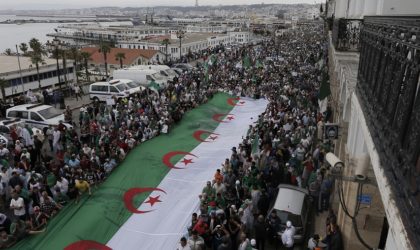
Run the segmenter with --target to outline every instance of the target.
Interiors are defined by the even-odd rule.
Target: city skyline
[[[43,0],[39,1],[29,0],[22,0],[17,3],[13,2],[3,3],[0,10],[10,9],[21,10],[28,10],[32,9],[36,10],[49,9],[83,8],[98,7],[143,7],[166,6],[195,6],[195,0],[163,0],[156,4],[156,1],[150,0],[144,0],[140,1],[132,0],[123,0],[119,1],[113,0],[93,0],[88,2],[81,0],[74,0],[70,3],[59,3],[58,5],[56,0]],[[210,5],[214,6],[221,5],[239,5],[262,4],[260,3],[269,4],[313,4],[323,2],[320,0],[264,0],[260,1],[256,0],[251,1],[243,0],[214,0],[210,2],[199,0],[199,5]]]

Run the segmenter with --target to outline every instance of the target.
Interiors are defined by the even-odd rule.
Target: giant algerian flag
[[[125,160],[98,189],[94,191],[93,196],[82,199],[80,203],[68,205],[50,222],[46,233],[30,237],[18,243],[13,249],[38,249],[47,250],[63,249],[67,250],[106,249],[136,250],[141,249],[174,249],[181,236],[185,234],[193,212],[197,212],[199,207],[198,197],[207,180],[212,180],[216,170],[224,160],[230,156],[232,146],[236,146],[246,134],[249,126],[257,121],[258,115],[264,111],[268,102],[263,99],[258,100],[234,97],[224,94],[218,94],[207,103],[185,114],[181,122],[166,134],[157,137],[138,146],[130,152]]]

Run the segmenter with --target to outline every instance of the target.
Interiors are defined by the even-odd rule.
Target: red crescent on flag
[[[222,117],[230,115],[234,116],[231,114],[214,114],[212,117],[212,119],[218,122],[223,123],[227,123],[227,121],[225,121],[221,120]]]
[[[193,136],[197,141],[202,142],[210,142],[212,141],[204,140],[200,137],[204,134],[214,135],[218,136],[220,134],[213,133],[209,131],[201,130],[196,130],[193,134]]]
[[[112,250],[112,248],[102,244],[95,241],[89,240],[81,240],[71,244],[64,248],[64,250]]]
[[[245,104],[242,102],[238,102],[241,100],[240,97],[235,97],[233,98],[229,98],[227,99],[227,103],[232,106],[242,106]]]
[[[172,157],[176,156],[177,155],[188,155],[198,158],[195,155],[188,152],[182,151],[173,151],[166,154],[162,157],[162,162],[168,167],[174,169],[185,169],[183,168],[177,167],[173,164],[171,162]]]
[[[140,214],[147,213],[152,211],[154,210],[148,210],[142,211],[144,210],[138,210],[133,204],[133,200],[136,195],[146,192],[159,191],[164,193],[165,194],[167,193],[163,190],[158,188],[146,187],[144,188],[132,188],[126,191],[123,198],[126,208],[131,212],[136,214]]]

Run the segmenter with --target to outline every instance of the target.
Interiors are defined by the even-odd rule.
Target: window
[[[50,119],[58,116],[62,114],[62,112],[58,110],[53,107],[48,107],[48,108],[38,111],[39,115],[45,118],[46,119]]]
[[[115,93],[119,93],[119,91],[117,90],[118,89],[113,86],[110,86],[110,92]]]
[[[1,125],[0,128],[0,133],[6,134],[10,133],[10,131],[8,127],[6,126]]]
[[[17,118],[18,116],[17,115],[17,111],[10,111],[7,115],[8,117]]]
[[[18,113],[18,117],[24,119],[28,119],[28,112],[26,111],[19,111]]]
[[[31,120],[38,121],[43,121],[43,119],[36,113],[35,112],[31,112]]]
[[[91,90],[93,91],[104,92],[108,92],[108,86],[105,86],[96,85],[92,86]]]

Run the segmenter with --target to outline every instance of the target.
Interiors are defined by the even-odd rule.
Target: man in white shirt
[[[191,250],[191,248],[187,243],[187,241],[185,237],[182,237],[179,244],[178,245],[176,249],[177,250]]]
[[[281,237],[283,245],[286,249],[293,249],[294,245],[294,242],[295,228],[290,221],[287,221],[286,226],[286,228]]]
[[[12,195],[11,203],[10,204],[10,208],[14,210],[14,215],[20,219],[23,220],[27,219],[26,218],[26,214],[24,201],[22,197],[18,197],[20,196],[15,192],[13,192]]]

